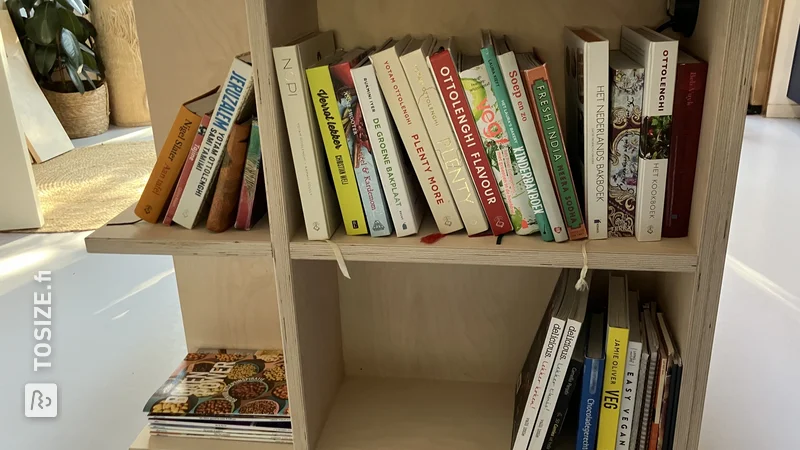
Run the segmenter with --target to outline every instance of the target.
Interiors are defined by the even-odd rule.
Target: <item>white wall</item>
[[[786,96],[791,72],[800,23],[800,1],[794,0],[785,0],[777,45],[766,113],[767,117],[800,117],[800,106]]]

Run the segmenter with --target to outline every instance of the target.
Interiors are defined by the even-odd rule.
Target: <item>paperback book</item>
[[[239,198],[238,210],[234,226],[236,229],[249,230],[265,214],[267,205],[265,183],[263,174],[262,157],[258,119],[253,119],[250,137]]]
[[[627,279],[624,275],[612,275],[609,280],[608,297],[608,308],[606,338],[606,355],[601,408],[598,427],[597,450],[615,450],[617,441],[619,419],[623,393],[625,368],[629,335],[627,296],[628,292]]]

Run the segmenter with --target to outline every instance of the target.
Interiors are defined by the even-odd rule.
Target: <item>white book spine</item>
[[[537,132],[535,121],[519,70],[515,54],[511,51],[498,56],[498,61],[504,76],[505,81],[512,103],[524,144],[529,157],[547,217],[550,223],[556,242],[564,242],[570,240],[568,235],[555,191]]]
[[[334,45],[332,35],[329,43],[319,43],[320,37],[293,46],[275,47],[273,51],[286,123],[308,239],[313,240],[325,240],[330,238],[335,231],[339,223],[338,205],[331,185],[328,181],[325,153],[309,92],[305,69],[316,61],[316,57],[305,59],[306,44],[311,55],[332,53]],[[326,45],[331,48],[322,49]]]
[[[566,321],[553,317],[550,322],[547,334],[547,338],[541,352],[537,366],[536,374],[531,387],[521,422],[515,438],[512,450],[527,450],[536,424],[536,420],[541,408],[545,392],[561,342]]]
[[[558,349],[557,358],[554,363],[552,372],[545,391],[542,405],[537,417],[531,439],[527,450],[541,450],[547,437],[547,434],[559,395],[564,382],[569,364],[575,349],[574,345],[578,338],[581,328],[582,322],[571,319],[566,322],[566,327],[560,344]]]
[[[622,28],[621,50],[628,56],[644,66],[645,74],[642,113],[643,131],[640,143],[639,167],[637,183],[637,205],[635,217],[635,236],[640,241],[657,241],[661,239],[668,164],[669,137],[671,130],[672,114],[676,76],[678,51],[678,40],[654,41],[627,27]],[[662,133],[666,135],[666,144],[648,144],[651,132],[655,134]],[[644,33],[656,33],[646,29]]]
[[[250,98],[253,90],[253,69],[251,65],[239,59],[235,58],[224,84],[220,90],[220,94],[212,116],[210,124],[198,153],[172,221],[186,228],[191,229],[196,225],[199,215],[208,199],[209,193],[215,182],[231,130],[238,119],[243,108]]]
[[[402,140],[440,233],[447,234],[462,230],[464,226],[438,160],[434,155],[435,151],[424,125],[419,109],[414,101],[414,97],[395,48],[393,47],[370,56],[380,85]]]
[[[399,143],[386,109],[385,101],[382,94],[372,65],[366,65],[351,70],[364,117],[369,137],[372,144],[380,177],[386,196],[391,215],[398,237],[410,236],[418,233],[422,218],[421,204],[418,200],[416,191],[409,183],[409,176],[398,149]]]
[[[589,42],[585,46],[584,77],[585,109],[584,128],[584,162],[585,168],[584,181],[586,220],[589,239],[608,239],[608,163],[607,155],[609,144],[608,114],[609,52],[608,41]]]
[[[626,450],[631,448],[635,405],[638,386],[642,348],[642,342],[629,342],[625,370],[623,393],[622,399],[620,403],[620,413],[618,427],[616,450]]]
[[[647,373],[649,361],[649,356],[646,352],[646,346],[643,345],[643,349],[641,354],[639,376],[637,382],[636,394],[634,402],[633,425],[630,440],[629,448],[633,449],[637,448],[639,432],[641,432],[641,421],[645,389]]]
[[[456,205],[468,234],[474,235],[486,232],[489,227],[488,223],[458,143],[450,124],[448,117],[426,58],[421,49],[405,54],[400,58],[418,106],[438,159],[445,174],[448,186],[455,199]]]

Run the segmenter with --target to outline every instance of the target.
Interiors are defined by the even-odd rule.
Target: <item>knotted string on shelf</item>
[[[590,287],[586,281],[587,274],[589,269],[588,264],[587,244],[585,240],[582,245],[582,249],[583,265],[581,271],[579,280],[576,282],[575,289],[579,291],[585,291]]]
[[[351,279],[345,260],[341,251],[337,244],[330,240],[326,240],[333,252],[337,262],[339,268],[343,276],[348,279]]]

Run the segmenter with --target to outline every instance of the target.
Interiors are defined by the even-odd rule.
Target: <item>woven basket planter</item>
[[[95,90],[87,90],[85,94],[75,93],[60,93],[42,88],[43,92],[69,137],[73,139],[95,136],[109,130],[109,112],[108,91],[104,82]]]

